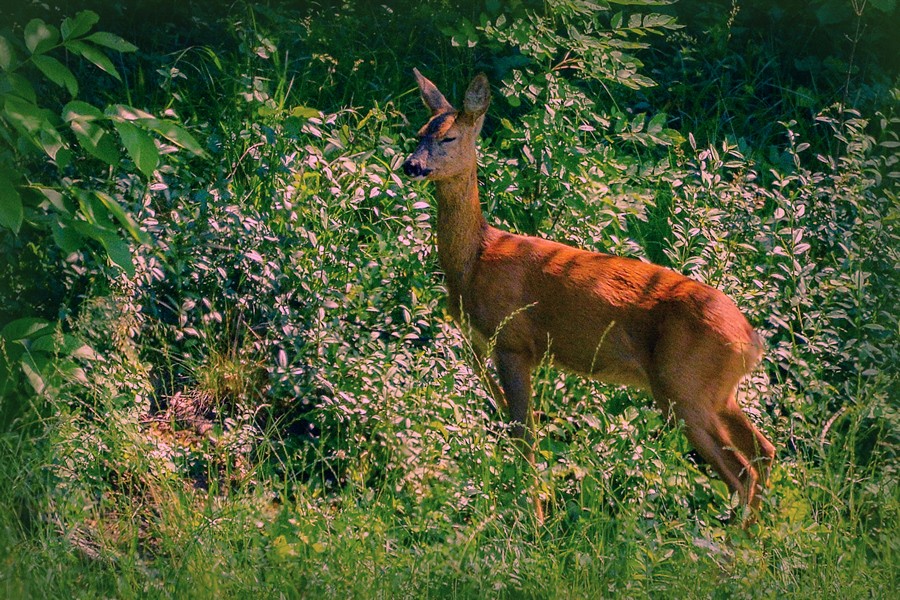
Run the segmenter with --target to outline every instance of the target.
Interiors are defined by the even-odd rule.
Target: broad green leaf
[[[16,56],[14,48],[11,42],[4,36],[0,35],[0,67],[5,71],[10,69],[16,63]]]
[[[130,277],[135,276],[135,269],[129,244],[114,234],[106,234],[101,237],[101,241],[111,261],[118,266]]]
[[[41,55],[35,55],[31,59],[35,66],[54,83],[62,87],[66,88],[71,96],[76,96],[78,92],[78,84],[76,79],[70,70],[59,61],[51,56]]]
[[[25,339],[33,339],[40,336],[50,334],[53,330],[53,325],[47,321],[39,318],[28,317],[15,320],[7,324],[0,332],[0,336],[9,341],[15,341]]]
[[[4,109],[4,115],[9,123],[29,142],[37,149],[45,151],[53,158],[57,155],[64,143],[53,125],[53,120],[57,117],[47,109],[41,109],[33,103],[19,97],[7,94]]]
[[[56,155],[55,160],[56,164],[59,169],[64,169],[71,163],[74,158],[74,154],[68,147],[64,147],[59,150]]]
[[[54,365],[57,373],[62,376],[65,380],[73,381],[82,384],[88,384],[89,381],[85,372],[80,366],[73,361],[69,360],[60,360]]]
[[[80,55],[97,66],[99,68],[120,81],[121,77],[106,54],[97,48],[84,42],[72,40],[66,43],[66,48]]]
[[[118,163],[120,156],[119,150],[113,138],[104,128],[89,120],[75,119],[69,123],[80,145],[90,154],[112,166]]]
[[[58,334],[56,335],[46,335],[35,340],[30,349],[37,352],[44,352],[51,355],[91,359],[96,358],[97,355],[93,349],[77,336],[69,334]]]
[[[623,13],[620,11],[615,14],[612,18],[610,23],[611,29],[620,29],[623,21]]]
[[[88,10],[78,12],[74,18],[66,18],[61,25],[61,31],[63,39],[66,40],[79,37],[87,33],[99,20],[99,16],[95,12]]]
[[[133,52],[137,50],[137,47],[114,34],[106,32],[96,32],[84,38],[98,45],[102,46],[122,52]]]
[[[47,384],[41,372],[41,370],[35,363],[34,358],[30,355],[27,354],[22,357],[22,361],[20,363],[22,369],[25,374],[27,379],[37,394],[41,394],[47,388]]]
[[[149,178],[157,167],[159,162],[159,154],[153,139],[149,134],[129,122],[122,121],[113,123],[129,155],[143,174]]]
[[[651,118],[648,124],[647,129],[648,133],[655,134],[662,132],[667,116],[665,113],[658,113]]]
[[[49,121],[52,113],[45,109],[41,109],[33,103],[21,98],[14,96],[6,96],[4,116],[18,129],[24,133],[35,134],[43,128],[45,124],[49,126]]]
[[[53,237],[58,247],[65,252],[70,253],[80,250],[83,246],[83,241],[82,237],[74,228],[71,224],[62,220],[51,222],[51,228]]]
[[[108,210],[106,210],[99,198],[94,194],[86,190],[76,189],[75,193],[79,201],[79,205],[82,215],[87,219],[87,223],[76,221],[74,225],[80,233],[101,242],[102,235],[115,232],[115,227],[108,217]],[[88,224],[92,226],[85,228],[80,226]]]
[[[643,19],[643,27],[650,28],[655,28],[659,27],[669,29],[677,29],[681,27],[674,16],[656,13],[650,13],[652,14],[645,15]]]
[[[127,213],[117,201],[106,193],[99,191],[95,191],[94,194],[100,200],[103,205],[120,223],[137,242],[142,243],[149,243],[150,239],[148,234],[142,229],[129,213]]]
[[[73,209],[66,201],[66,197],[60,192],[52,188],[42,187],[37,187],[37,189],[50,203],[55,209],[64,215],[71,215]]]
[[[203,149],[192,135],[186,130],[170,121],[158,119],[146,119],[141,122],[150,129],[158,133],[169,140],[176,145],[185,149],[196,155],[201,156],[206,155]]]
[[[104,235],[115,235],[112,229],[99,225],[92,221],[78,221],[72,220],[71,225],[77,233],[87,238],[93,239],[101,243]]]
[[[32,54],[41,54],[54,47],[59,39],[59,31],[54,27],[47,24],[41,19],[33,19],[25,27],[24,34],[26,46]]]
[[[127,121],[132,121],[144,119],[155,119],[154,115],[133,107],[121,104],[117,104],[107,108],[106,113],[109,116],[113,117],[117,116]]]
[[[852,16],[852,10],[849,2],[845,2],[841,0],[826,0],[815,12],[819,23],[823,26],[833,25],[847,21]]]
[[[39,132],[38,141],[43,149],[51,159],[57,160],[60,154],[60,151],[66,148],[66,144],[59,133],[55,128],[44,128]],[[62,167],[61,163],[59,166]]]
[[[28,348],[33,352],[42,352],[53,355],[61,353],[62,349],[61,339],[59,339],[59,334],[55,335],[44,335],[35,339],[34,342]]]
[[[0,225],[9,229],[16,233],[19,231],[23,220],[23,207],[21,197],[12,182],[2,173],[0,173]]]
[[[102,224],[106,219],[95,213],[92,209],[88,209],[92,222],[80,221],[73,221],[72,224],[76,231],[84,236],[97,240],[102,244],[110,260],[125,271],[130,276],[134,276],[135,270],[129,244],[125,241],[111,228],[111,224]],[[83,210],[93,197],[84,192],[81,199],[89,201],[82,204]]]
[[[7,95],[12,94],[32,103],[36,103],[36,95],[33,87],[29,81],[24,77],[14,72],[8,72],[0,75],[0,93]]]
[[[82,120],[91,121],[105,118],[103,113],[96,107],[88,103],[74,99],[63,107],[62,116],[66,122],[70,122],[74,120]]]

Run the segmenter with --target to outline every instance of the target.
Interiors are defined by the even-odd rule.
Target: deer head
[[[490,90],[488,80],[484,74],[479,74],[472,80],[465,94],[462,113],[456,110],[432,82],[413,69],[423,101],[432,113],[431,119],[418,131],[419,142],[415,152],[402,164],[405,175],[417,180],[426,179],[435,181],[451,178],[475,168],[476,164],[476,141],[484,121],[484,116],[490,102]]]

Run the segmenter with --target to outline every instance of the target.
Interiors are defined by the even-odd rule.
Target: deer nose
[[[407,176],[412,178],[425,177],[431,173],[432,169],[425,168],[424,164],[419,160],[411,158],[403,163],[402,167],[404,172]]]

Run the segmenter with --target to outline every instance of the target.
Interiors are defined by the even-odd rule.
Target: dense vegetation
[[[7,597],[811,597],[890,597],[900,586],[898,362],[900,358],[898,156],[898,11],[895,0],[728,1],[450,0],[291,3],[83,1],[0,8],[0,595]],[[779,450],[759,522],[746,531],[727,519],[735,500],[642,393],[585,381],[542,365],[536,380],[540,446],[539,480],[550,511],[545,526],[534,522],[523,483],[531,480],[487,398],[468,344],[448,318],[434,250],[432,187],[401,180],[398,169],[426,116],[410,75],[415,65],[456,102],[473,74],[486,71],[495,91],[481,146],[482,200],[488,219],[497,226],[664,264],[727,291],[767,340],[767,356],[741,389],[740,401]]]

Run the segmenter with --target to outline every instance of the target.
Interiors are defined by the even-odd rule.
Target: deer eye
[[[458,138],[454,137],[447,137],[440,140],[440,142],[441,144],[445,144],[456,140]]]

